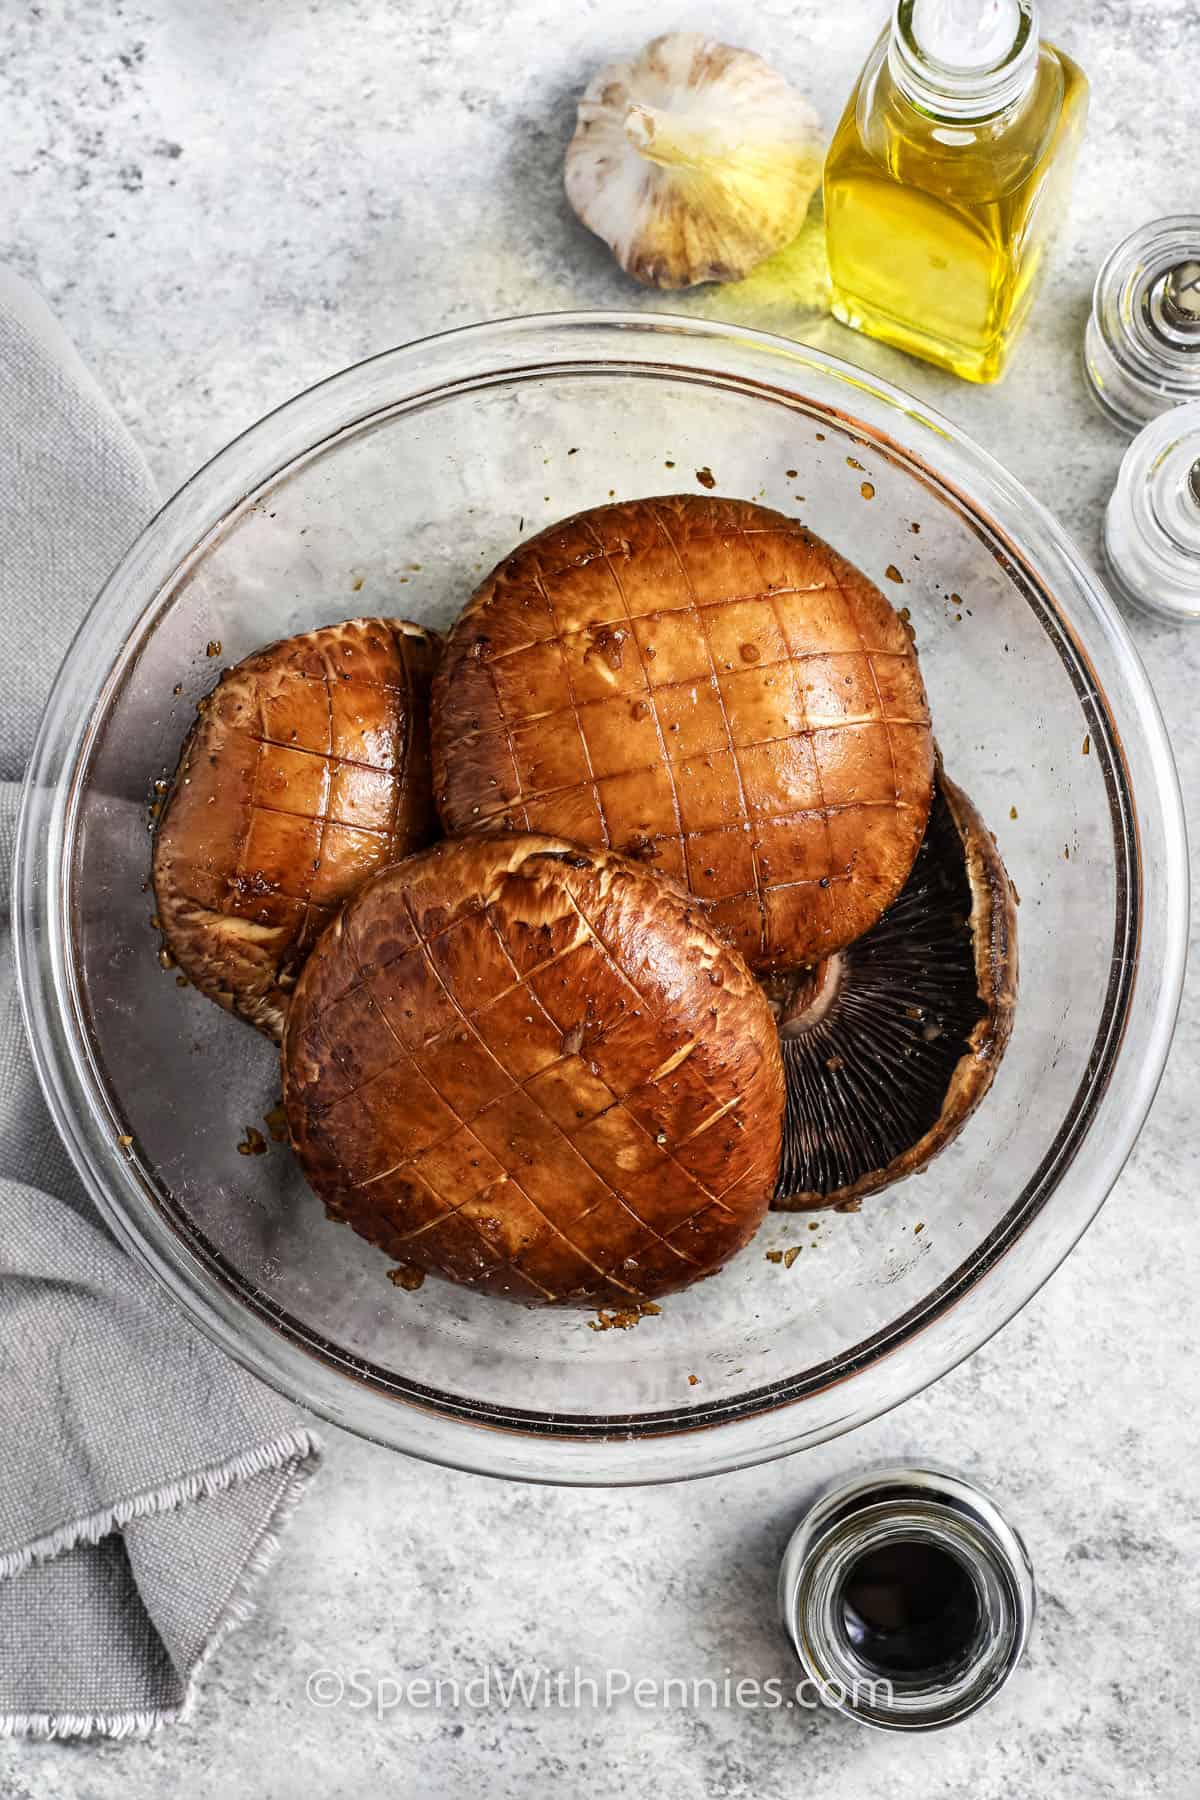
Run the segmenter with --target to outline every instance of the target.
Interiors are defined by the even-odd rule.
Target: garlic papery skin
[[[631,61],[610,65],[594,75],[579,104],[577,128],[566,155],[565,181],[568,199],[583,223],[608,243],[622,269],[644,284],[669,289],[739,278],[798,234],[821,175],[823,148],[818,117],[808,101],[756,54],[692,33],[672,33],[653,40]]]

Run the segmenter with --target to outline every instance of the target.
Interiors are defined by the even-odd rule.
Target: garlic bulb
[[[610,65],[594,75],[579,104],[577,129],[567,152],[565,175],[567,197],[582,221],[608,244],[624,270],[643,283],[667,289],[739,278],[798,233],[821,176],[822,152],[817,115],[807,101],[756,54],[691,33],[672,33],[653,40],[632,61]]]

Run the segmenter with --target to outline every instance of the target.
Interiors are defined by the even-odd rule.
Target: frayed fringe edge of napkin
[[[82,1521],[66,1526],[22,1549],[0,1554],[0,1578],[14,1575],[32,1563],[62,1554],[78,1545],[97,1543],[133,1518],[172,1510],[184,1504],[220,1492],[269,1469],[294,1464],[290,1477],[240,1572],[199,1660],[185,1674],[185,1699],[177,1706],[114,1712],[0,1712],[0,1738],[21,1736],[41,1740],[96,1737],[118,1739],[147,1737],[163,1726],[185,1721],[193,1711],[200,1674],[229,1635],[252,1618],[256,1608],[251,1592],[271,1564],[281,1545],[283,1528],[300,1499],[324,1448],[318,1435],[302,1427],[238,1455],[217,1466],[187,1475],[152,1492],[134,1496]]]

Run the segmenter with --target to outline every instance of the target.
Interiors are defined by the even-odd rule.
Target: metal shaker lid
[[[1140,432],[1125,454],[1105,518],[1104,553],[1110,579],[1120,597],[1155,616],[1178,623],[1200,622],[1200,399],[1162,414]]]
[[[1112,422],[1131,434],[1167,409],[1200,397],[1200,214],[1173,216],[1144,225],[1116,246],[1098,274],[1084,345],[1084,369],[1096,400]]]
[[[1200,335],[1200,260],[1189,258],[1176,264],[1168,270],[1161,284],[1160,303],[1164,320],[1168,326],[1189,336]]]

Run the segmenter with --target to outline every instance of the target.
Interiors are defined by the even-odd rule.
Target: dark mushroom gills
[[[787,1090],[783,1150],[773,1206],[778,1210],[855,1209],[862,1198],[923,1167],[954,1138],[990,1086],[1011,1033],[1018,973],[1014,895],[995,842],[967,797],[939,770],[927,832],[909,878],[897,900],[861,939],[821,963],[765,983],[779,1029]]]

